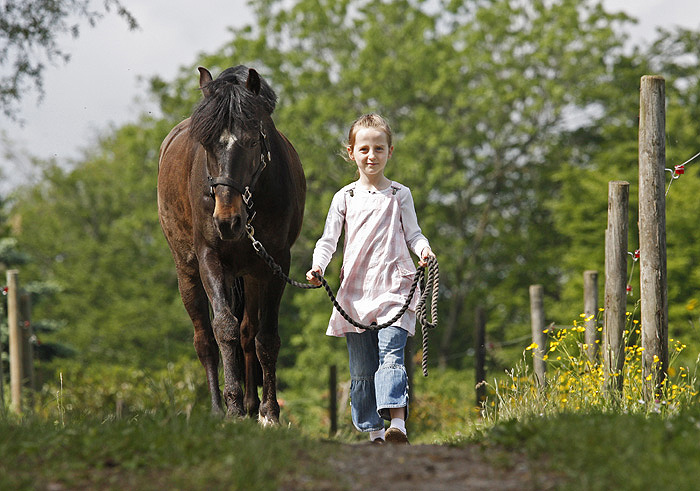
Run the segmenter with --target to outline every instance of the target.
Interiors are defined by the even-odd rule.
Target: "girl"
[[[323,234],[314,248],[312,267],[305,276],[312,284],[321,284],[313,273],[323,274],[335,251],[341,232],[345,232],[343,262],[337,299],[345,311],[361,324],[382,323],[392,318],[404,303],[416,271],[408,250],[419,256],[421,267],[434,255],[418,224],[411,193],[408,188],[385,177],[384,170],[393,151],[391,131],[386,121],[375,113],[358,118],[350,128],[347,149],[348,156],[357,166],[359,179],[343,188],[334,195],[327,217]],[[418,299],[416,294],[410,307],[395,325],[379,330],[362,330],[352,326],[334,309],[326,335],[346,337],[351,378],[351,408],[353,424],[359,431],[369,432],[372,443],[408,443],[405,421],[408,415],[408,381],[404,365],[404,349],[407,337],[415,332],[415,309]],[[385,431],[384,419],[390,421],[390,427]]]

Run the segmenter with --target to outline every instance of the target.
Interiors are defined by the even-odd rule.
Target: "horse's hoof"
[[[272,417],[259,414],[258,421],[263,427],[268,427],[279,426],[279,421],[275,418]]]

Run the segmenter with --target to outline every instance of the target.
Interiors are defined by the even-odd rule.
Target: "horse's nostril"
[[[239,238],[242,234],[243,230],[243,220],[239,213],[235,215],[224,219],[215,216],[214,222],[220,236],[224,240],[230,240]]]
[[[231,223],[231,227],[234,231],[240,228],[241,224],[241,219],[240,215],[234,215],[236,216],[232,217]]]

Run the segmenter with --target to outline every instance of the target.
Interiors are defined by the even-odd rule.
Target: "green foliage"
[[[560,191],[551,196],[545,205],[552,211],[556,230],[564,239],[558,260],[561,267],[561,279],[554,305],[547,307],[548,315],[557,322],[566,322],[567,309],[582,302],[583,271],[590,269],[599,271],[600,306],[603,300],[604,238],[607,221],[607,192],[609,180],[621,180],[630,182],[629,252],[639,248],[638,229],[638,140],[639,82],[642,75],[655,73],[662,74],[666,80],[666,167],[670,169],[688,160],[700,150],[697,146],[697,103],[700,98],[700,72],[696,61],[700,54],[697,33],[678,28],[675,33],[662,31],[647,53],[635,50],[633,54],[619,57],[612,65],[613,83],[606,84],[607,98],[600,100],[604,105],[596,122],[597,128],[591,141],[578,143],[581,135],[573,134],[574,143],[581,144],[588,151],[583,155],[575,153],[569,165],[563,165],[554,175]],[[700,333],[694,326],[693,299],[700,298],[696,278],[700,252],[693,239],[697,233],[691,208],[698,191],[698,160],[688,164],[685,173],[671,183],[671,173],[666,171],[667,193],[666,216],[669,322],[669,329],[671,337],[681,337],[697,349]],[[631,307],[639,300],[639,267],[630,256],[628,264],[632,293],[627,299]]]
[[[57,341],[75,348],[82,362],[117,363],[141,367],[152,365],[158,366],[191,351],[191,329],[177,292],[175,271],[157,220],[155,188],[158,142],[167,130],[146,120],[140,126],[128,125],[121,128],[110,138],[103,141],[98,151],[83,164],[70,172],[50,163],[44,170],[43,185],[23,190],[13,210],[17,217],[16,233],[21,249],[33,259],[22,271],[29,280],[40,279],[58,284],[60,292],[53,301],[36,304],[35,317],[59,319],[67,323],[65,328],[47,336],[47,341]]]
[[[102,420],[118,418],[129,418],[142,413],[156,414],[164,411],[189,415],[196,406],[201,412],[209,409],[209,394],[200,372],[201,366],[194,355],[170,363],[156,370],[146,370],[133,367],[109,364],[94,365],[87,372],[81,363],[74,360],[56,360],[38,365],[39,377],[44,379],[44,385],[34,409],[34,414],[58,423],[67,419],[88,418]]]
[[[386,174],[412,188],[421,225],[439,256],[441,273],[440,326],[431,339],[430,363],[457,368],[469,367],[474,308],[486,309],[489,344],[506,347],[490,351],[490,371],[500,371],[518,358],[522,346],[507,347],[529,333],[527,286],[536,282],[545,285],[547,322],[566,323],[572,306],[580,303],[583,270],[603,270],[603,243],[608,180],[631,182],[630,249],[635,249],[638,92],[640,75],[657,72],[667,76],[667,143],[669,167],[695,154],[700,93],[697,32],[682,30],[658,34],[658,40],[647,47],[623,48],[626,16],[607,13],[597,2],[497,0],[468,2],[397,0],[377,4],[350,0],[257,1],[254,24],[233,31],[229,43],[182,68],[175,80],[152,79],[149,94],[158,102],[164,116],[157,120],[146,117],[117,129],[73,166],[44,162],[41,183],[16,192],[11,212],[17,249],[30,260],[21,271],[27,282],[46,281],[57,286],[60,293],[35,305],[35,319],[54,319],[64,324],[42,340],[72,346],[80,363],[152,370],[184,357],[192,359],[191,326],[178,296],[174,267],[157,221],[155,190],[158,147],[171,126],[188,116],[199,97],[195,64],[205,65],[215,73],[240,62],[257,68],[280,95],[275,124],[296,145],[309,183],[303,231],[293,250],[292,277],[303,278],[334,192],[353,178],[355,169],[340,157],[349,124],[362,112],[377,111],[386,116],[394,128],[396,149]],[[280,388],[291,394],[326,390],[318,367],[347,365],[344,341],[324,337],[331,307],[323,292],[286,289],[281,312]],[[697,344],[700,251],[693,222],[698,166],[696,161],[671,187],[668,200],[669,300],[672,335]],[[293,416],[304,422],[320,418],[323,395],[302,403],[310,412]],[[339,263],[337,256],[326,274],[336,288]],[[629,302],[638,300],[638,287]]]
[[[430,370],[427,378],[420,373],[420,363],[417,359],[416,372],[411,382],[412,398],[410,409],[411,415],[407,422],[414,443],[440,443],[472,433],[475,424],[479,417],[479,410],[475,402],[475,379],[473,370],[456,370],[452,369],[438,370]]]

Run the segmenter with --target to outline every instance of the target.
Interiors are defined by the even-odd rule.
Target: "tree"
[[[79,34],[81,21],[86,21],[92,28],[104,14],[115,10],[117,15],[125,19],[132,30],[138,27],[136,20],[122,4],[119,0],[104,0],[102,7],[93,7],[93,0],[6,0],[0,7],[0,67],[4,70],[0,80],[0,109],[7,117],[16,118],[14,110],[17,104],[26,94],[27,85],[33,84],[40,94],[43,95],[43,76],[46,62],[67,62],[71,56],[59,46],[58,38],[64,34],[69,34],[76,38]]]
[[[46,337],[50,341],[62,343],[75,349],[75,355],[83,364],[100,363],[142,367],[162,366],[185,353],[193,353],[190,342],[192,329],[177,294],[177,279],[157,217],[155,186],[159,143],[168,131],[161,123],[144,121],[139,125],[125,125],[103,141],[85,161],[72,170],[66,170],[55,164],[47,164],[43,170],[42,184],[18,191],[17,202],[14,207],[15,227],[14,233],[22,250],[33,259],[23,269],[28,281],[40,279],[57,285],[61,291],[52,302],[38,305],[36,316],[61,320],[65,327]]]

